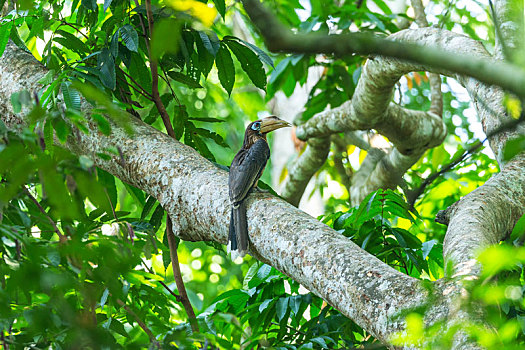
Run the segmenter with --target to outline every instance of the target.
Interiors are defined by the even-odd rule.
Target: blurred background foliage
[[[183,278],[201,330],[192,333],[186,315],[173,291],[177,293],[165,238],[165,212],[155,199],[94,166],[92,158],[74,156],[52,142],[64,143],[74,126],[84,131],[86,121],[80,112],[82,94],[94,107],[93,119],[103,134],[111,132],[111,122],[126,125],[126,118],[138,118],[165,132],[151,95],[150,56],[159,61],[159,92],[171,118],[176,137],[218,165],[228,166],[241,143],[245,124],[267,114],[266,105],[278,94],[290,96],[307,81],[311,66],[323,69],[296,124],[329,107],[335,107],[352,97],[366,58],[268,54],[238,1],[169,0],[152,3],[155,30],[149,42],[145,2],[116,0],[1,1],[7,10],[0,23],[0,54],[9,40],[36,56],[49,70],[36,97],[21,91],[10,98],[16,113],[31,111],[31,125],[16,135],[0,123],[0,341],[5,348],[155,348],[154,338],[165,348],[251,348],[300,349],[382,347],[368,333],[290,278],[250,257],[232,263],[222,246],[200,242],[179,242],[178,253]],[[348,174],[356,170],[367,152],[354,146],[332,150],[325,165],[316,175],[316,187],[325,200],[322,220],[392,267],[422,280],[452,278],[443,265],[442,243],[446,228],[434,222],[434,216],[483,183],[499,169],[489,148],[476,153],[429,185],[413,207],[405,202],[402,191],[417,188],[427,176],[440,170],[454,155],[484,136],[466,92],[454,80],[443,78],[444,115],[449,135],[441,146],[429,150],[404,177],[406,183],[400,191],[378,191],[369,195],[359,207],[350,207],[342,173],[335,169],[340,161]],[[487,347],[522,348],[524,339],[525,319],[522,234],[525,225],[522,221],[513,232],[511,245],[491,248],[480,257],[485,269],[482,278],[465,287],[471,292],[464,301],[473,313],[483,311],[495,328],[491,332],[473,323],[465,330]],[[413,12],[405,3],[379,0],[365,1],[277,0],[267,4],[281,20],[296,31],[338,33],[361,30],[386,35],[411,26]],[[433,0],[426,3],[430,24],[467,34],[492,50],[495,37],[486,2]],[[426,110],[430,104],[427,73],[415,72],[402,77],[393,101],[409,108]],[[448,349],[456,327],[440,334],[440,325],[425,329],[422,309],[407,315],[408,337],[397,339],[419,344],[425,339],[433,339],[432,348]],[[118,154],[118,149],[107,149],[100,157]],[[261,180],[271,184],[270,171],[266,171]]]

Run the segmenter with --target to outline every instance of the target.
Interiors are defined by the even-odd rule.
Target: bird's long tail
[[[229,231],[228,244],[228,253],[232,253],[232,260],[234,260],[238,257],[241,256],[241,257],[245,256],[248,251],[248,235],[247,224],[246,205],[244,201],[239,203],[235,203],[231,210],[231,214]]]

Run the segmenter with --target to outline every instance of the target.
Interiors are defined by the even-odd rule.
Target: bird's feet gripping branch
[[[249,239],[247,226],[246,207],[245,200],[252,189],[256,188],[257,183],[263,172],[270,155],[270,151],[266,136],[270,132],[280,128],[292,126],[289,123],[275,116],[270,116],[250,123],[246,128],[243,145],[232,161],[230,168],[229,179],[229,191],[230,201],[232,206],[229,230],[228,245],[227,249],[233,261],[239,256],[243,257],[248,251],[248,244]]]

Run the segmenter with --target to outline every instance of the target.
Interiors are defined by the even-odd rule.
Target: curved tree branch
[[[453,261],[457,270],[468,265],[469,269],[462,274],[476,274],[479,266],[468,263],[475,259],[480,250],[507,238],[517,221],[525,212],[525,154],[522,153],[507,164],[501,171],[490,179],[483,185],[466,196],[452,206],[447,214],[449,224],[443,245],[445,258]]]
[[[326,160],[330,149],[330,139],[327,137],[318,139],[313,138],[308,141],[306,148],[303,153],[299,156],[289,170],[289,174],[283,186],[281,196],[294,206],[298,206],[305,189],[313,175],[319,170]]]

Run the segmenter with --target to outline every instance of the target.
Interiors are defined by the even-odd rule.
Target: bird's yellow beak
[[[263,133],[267,133],[283,127],[289,127],[292,125],[291,124],[275,116],[268,116],[270,117],[263,118],[261,121],[260,132]]]

